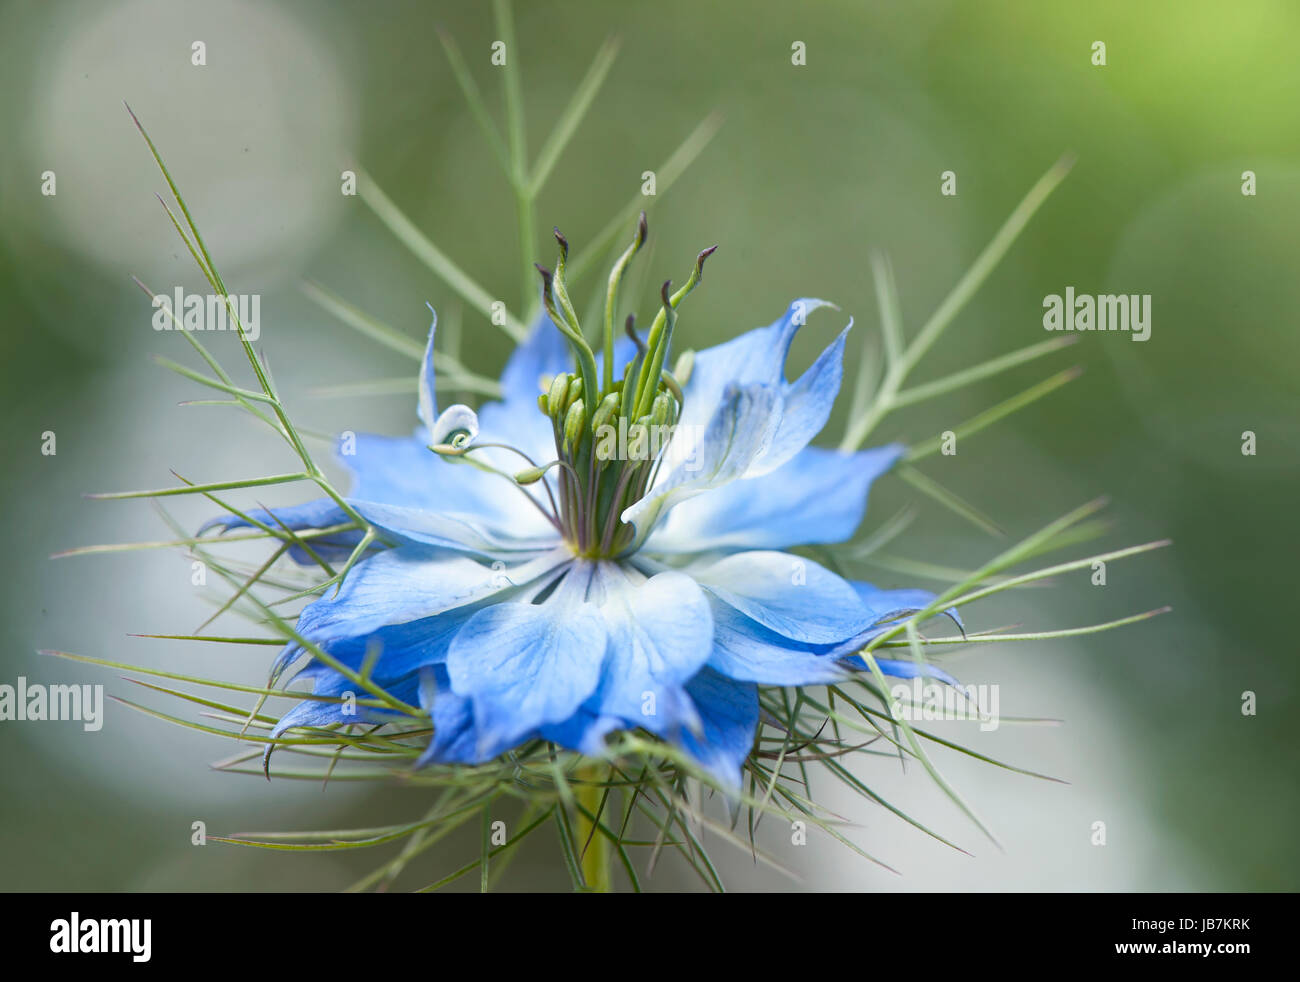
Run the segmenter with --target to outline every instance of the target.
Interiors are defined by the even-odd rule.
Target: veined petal
[[[906,615],[910,615],[929,606],[937,598],[933,592],[919,589],[880,589],[864,581],[849,581],[852,587],[874,618],[873,623],[882,625]],[[952,619],[959,629],[964,630],[964,625],[956,608],[949,608],[942,612]]]
[[[836,543],[850,539],[862,520],[872,482],[891,467],[905,449],[899,443],[851,454],[807,446],[776,471],[759,478],[747,477],[677,504],[649,536],[644,549],[649,553],[678,554],[737,549],[777,549],[797,545]]]
[[[453,640],[446,663],[452,690],[472,699],[480,746],[512,743],[541,726],[561,723],[570,718],[597,687],[606,650],[607,632],[596,605],[586,602],[585,594],[592,575],[591,563],[573,562],[554,593],[542,603],[508,602],[487,606],[472,617]]]
[[[706,667],[686,687],[698,711],[703,726],[699,736],[685,729],[678,734],[677,742],[707,770],[729,787],[739,788],[741,783],[741,769],[753,746],[759,715],[757,688],[753,683],[733,681]]]
[[[270,509],[257,508],[244,511],[251,521],[231,514],[218,516],[203,523],[197,532],[200,536],[213,528],[219,527],[224,531],[237,528],[256,528],[255,523],[277,531],[282,526],[295,531],[325,528],[349,523],[350,519],[340,506],[331,499],[319,499],[307,503]],[[326,560],[347,557],[359,543],[362,535],[361,531],[351,530],[308,540],[311,550]],[[290,557],[302,564],[315,564],[315,560],[299,545],[290,547]]]
[[[847,335],[852,326],[852,320],[849,324],[819,356],[812,366],[794,383],[785,386],[780,421],[775,433],[762,455],[750,468],[750,475],[766,474],[780,467],[806,446],[825,426],[841,385],[843,370],[843,356]]]
[[[840,681],[849,676],[848,670],[834,657],[816,653],[804,645],[769,630],[725,603],[715,600],[712,606],[714,629],[713,649],[708,662],[709,667],[731,679],[769,685],[792,686],[822,684]]]
[[[337,593],[331,590],[303,610],[298,619],[297,631],[309,640],[319,643],[365,636],[385,626],[419,620],[484,599],[490,595],[528,584],[569,560],[566,550],[555,550],[535,560],[508,569],[502,564],[487,565],[462,556],[420,546],[399,546],[361,561],[348,573]]]
[[[544,530],[533,536],[516,535],[489,527],[475,520],[474,516],[349,499],[349,504],[370,523],[399,539],[494,558],[517,558],[553,549],[559,542],[559,534],[547,523]],[[520,499],[520,513],[532,507]]]
[[[554,541],[558,536],[544,514],[524,498],[525,491],[501,476],[481,471],[467,462],[446,460],[428,449],[428,435],[418,430],[416,437],[402,438],[361,433],[342,441],[339,459],[353,474],[353,489],[349,500],[372,504],[383,518],[371,520],[400,536],[402,517],[419,512],[438,513],[448,517],[439,536],[416,520],[414,528],[426,534],[413,536],[416,541],[470,549],[490,543],[497,550],[508,549],[512,539]],[[312,529],[347,523],[350,519],[332,499],[324,498],[298,505],[247,511],[251,518],[278,529],[277,519],[292,530]],[[359,541],[361,533],[350,531],[312,542],[312,549],[349,550]],[[213,518],[200,527],[200,534],[218,525],[226,529],[253,527],[252,523],[231,514]],[[507,463],[510,471],[520,469],[518,458]],[[533,497],[540,505],[547,500],[540,490]],[[390,513],[379,509],[387,507],[409,510]],[[310,557],[294,555],[301,562],[311,562]]]
[[[372,674],[377,677],[403,677],[431,665],[444,661],[451,641],[462,626],[482,605],[477,602],[416,620],[384,626],[364,635],[314,643],[335,660],[356,672],[373,656]],[[276,679],[288,664],[308,652],[300,645],[290,642],[273,665],[272,677]],[[313,659],[302,671],[309,671],[322,663]]]
[[[730,555],[708,565],[693,565],[688,572],[714,596],[772,631],[797,641],[815,644],[831,644],[857,636],[871,625],[872,617],[847,582],[815,562],[785,553],[766,551],[753,551]]]
[[[626,510],[622,519],[635,525],[642,536],[669,509],[692,496],[743,477],[762,475],[778,468],[806,446],[826,422],[841,381],[845,331],[819,357],[813,366],[793,384],[784,380],[784,365],[791,341],[812,310],[829,305],[819,299],[796,300],[779,321],[697,354],[685,394],[682,414],[667,449],[666,465],[646,495]]]
[[[689,430],[678,428],[666,451],[680,462],[643,497],[623,511],[622,520],[635,526],[641,534],[646,534],[660,516],[677,503],[742,477],[767,446],[774,431],[778,394],[771,388],[756,384],[729,388],[715,414],[698,440],[686,448],[672,449],[680,437],[689,439]]]
[[[639,726],[662,735],[684,725],[698,730],[699,722],[681,686],[694,676],[709,658],[713,633],[711,609],[702,589],[688,576],[676,571],[661,572],[647,579],[612,562],[601,562],[594,583],[603,594],[600,610],[610,640],[600,684],[587,706],[594,714],[627,720],[626,727]]]
[[[782,317],[771,325],[749,331],[724,343],[698,352],[687,384],[684,389],[685,401],[681,422],[703,426],[711,419],[724,399],[727,388],[733,385],[757,384],[774,388],[782,385],[784,365],[794,336],[812,311],[831,304],[823,300],[804,298],[793,302]]]

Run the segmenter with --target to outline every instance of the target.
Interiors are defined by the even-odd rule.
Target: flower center
[[[554,233],[561,250],[554,274],[540,265],[545,310],[572,348],[577,369],[554,376],[537,399],[539,407],[552,423],[557,458],[543,465],[505,444],[476,442],[477,416],[463,404],[447,408],[431,427],[431,450],[445,457],[459,459],[512,481],[568,542],[577,556],[594,559],[614,558],[635,551],[648,532],[621,521],[623,512],[647,493],[666,460],[684,402],[682,387],[690,374],[694,353],[685,351],[672,372],[665,367],[677,318],[676,308],[702,279],[703,263],[717,246],[700,251],[684,286],[672,293],[670,280],[661,286],[661,306],[644,340],[635,330],[635,315],[628,315],[623,329],[636,350],[620,379],[614,379],[614,324],[620,284],[630,262],[645,241],[648,225],[642,212],[633,241],[612,268],[605,295],[603,371],[597,369],[595,357],[570,301],[564,276],[569,246],[557,228]],[[473,457],[473,452],[493,447],[511,451],[531,466],[512,475]],[[540,499],[522,489],[541,480],[550,511]],[[554,485],[547,473],[555,469]]]
[[[624,367],[622,379],[614,379],[614,328],[619,288],[629,263],[645,241],[648,225],[642,212],[633,241],[611,269],[605,297],[603,371],[597,372],[596,360],[569,298],[564,276],[569,246],[557,228],[554,233],[561,250],[554,274],[538,265],[543,281],[543,301],[550,319],[570,343],[578,367],[575,372],[558,374],[538,400],[540,410],[552,421],[557,457],[553,463],[516,477],[521,481],[536,474],[535,480],[552,467],[558,468],[558,516],[562,532],[578,555],[596,559],[618,556],[639,546],[634,528],[620,520],[624,510],[647,492],[663,462],[683,405],[682,381],[665,367],[677,318],[676,308],[701,280],[704,261],[717,247],[700,252],[684,287],[672,293],[670,280],[662,285],[660,308],[644,341],[635,330],[635,316],[629,315],[623,328],[636,347],[636,355]],[[689,352],[679,361],[677,375],[689,375],[691,356]]]

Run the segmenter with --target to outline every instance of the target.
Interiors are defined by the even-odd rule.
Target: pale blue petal
[[[813,561],[780,552],[754,551],[734,554],[707,565],[698,564],[689,568],[690,574],[713,595],[769,629],[794,640],[814,644],[832,644],[857,636],[871,625],[872,617],[847,582]]]
[[[420,706],[430,712],[434,733],[429,745],[417,761],[417,767],[433,763],[450,763],[477,764],[493,758],[508,749],[508,745],[481,745],[474,721],[472,701],[453,692],[445,666],[435,664],[421,673]]]
[[[825,423],[841,382],[844,332],[822,354],[811,369],[794,384],[784,380],[784,365],[791,341],[809,312],[827,304],[822,300],[796,300],[778,322],[699,353],[684,392],[684,406],[658,479],[644,497],[624,511],[623,520],[634,524],[642,535],[669,509],[696,494],[743,477],[761,475],[777,469],[807,445]]]
[[[657,481],[652,490],[624,511],[621,518],[644,534],[651,528],[659,516],[679,502],[742,477],[768,444],[778,418],[775,413],[779,396],[774,389],[760,385],[729,388],[699,440],[690,441],[691,431],[679,428],[665,451],[673,465],[666,478]]]
[[[560,542],[560,536],[550,524],[546,522],[533,536],[516,535],[481,524],[473,516],[349,499],[348,503],[370,523],[400,539],[489,557],[506,559],[531,555],[552,549]],[[531,510],[531,506],[521,500],[519,508]]]
[[[852,321],[821,354],[813,365],[794,383],[785,389],[780,422],[771,441],[763,453],[750,469],[750,475],[766,474],[780,467],[806,446],[825,426],[841,385],[843,370],[843,355],[848,331],[852,325]]]
[[[425,667],[444,661],[451,642],[462,626],[482,606],[482,602],[459,607],[431,617],[384,626],[364,635],[316,643],[318,647],[336,661],[357,672],[374,652],[372,672],[378,677],[405,676]],[[273,670],[273,678],[289,663],[308,652],[302,646],[292,643],[284,649]],[[309,671],[322,664],[314,659],[308,662],[304,671]]]
[[[641,582],[633,582],[625,571],[612,562],[600,562],[593,588],[603,593],[600,609],[610,642],[600,684],[587,705],[594,715],[616,717],[661,735],[683,726],[699,728],[690,702],[681,687],[696,674],[710,656],[713,626],[709,603],[700,587],[688,576],[677,571],[661,572]]]
[[[769,685],[794,686],[831,683],[849,678],[849,673],[835,658],[816,653],[808,647],[765,628],[726,604],[715,601],[713,606],[714,646],[708,663],[711,668],[731,679]]]
[[[221,515],[207,521],[200,528],[198,534],[202,535],[213,528],[220,527],[223,532],[239,528],[258,528],[262,526],[277,530],[283,527],[296,531],[324,528],[348,523],[350,519],[336,503],[329,499],[321,499],[303,504],[269,509],[257,508],[244,511],[251,521],[234,515]],[[361,541],[362,532],[349,530],[304,540],[315,555],[328,562],[345,560]],[[301,546],[294,544],[289,549],[289,556],[299,564],[316,566],[317,560]]]
[[[484,548],[489,552],[515,549],[514,540],[554,542],[558,537],[545,515],[525,499],[525,492],[505,478],[479,470],[466,462],[447,460],[427,449],[427,437],[397,438],[362,433],[341,442],[340,461],[353,473],[353,490],[348,503],[366,503],[379,517],[370,520],[400,536],[404,517],[413,523],[411,539],[452,548]],[[271,509],[284,525],[294,530],[322,528],[351,521],[332,499],[324,498],[302,504]],[[345,532],[321,541],[319,551],[330,557],[357,544],[360,532]],[[253,527],[249,522],[230,514],[206,521],[199,534],[219,525],[226,529]],[[439,533],[417,516],[422,512],[444,516]],[[255,509],[246,514],[274,528],[276,523],[267,510]],[[523,468],[523,463],[516,457],[507,462],[508,474]],[[548,503],[542,490],[534,491],[535,501]],[[534,405],[532,415],[546,422]],[[294,555],[300,561],[310,561],[310,557]]]
[[[849,581],[851,585],[873,617],[873,623],[880,624],[913,614],[929,606],[937,598],[933,592],[919,589],[881,589],[863,581]],[[954,621],[958,628],[964,631],[964,626],[956,608],[950,608],[942,612]]]
[[[337,594],[331,589],[301,612],[296,629],[304,638],[317,643],[364,636],[382,627],[423,619],[485,599],[491,595],[530,583],[569,560],[566,550],[555,550],[531,562],[510,566],[484,564],[462,556],[418,546],[404,546],[391,549],[359,562],[345,578]]]
[[[597,608],[584,597],[592,574],[591,564],[574,562],[560,585],[544,603],[508,602],[487,606],[472,617],[453,640],[446,663],[453,691],[472,700],[480,745],[512,743],[541,726],[565,722],[592,693],[599,682],[607,641],[606,628]]]
[[[769,326],[752,330],[719,345],[700,351],[695,355],[691,375],[684,389],[685,401],[681,423],[705,426],[724,400],[728,387],[755,384],[776,388],[782,386],[784,366],[794,336],[812,311],[830,304],[821,300],[804,298],[793,302],[781,318]]]
[[[849,539],[857,529],[866,510],[870,484],[894,464],[904,449],[899,443],[851,454],[813,447],[804,448],[778,470],[759,478],[747,477],[677,504],[650,536],[644,548],[651,553],[675,554],[738,549],[778,549],[792,546],[837,543]]]

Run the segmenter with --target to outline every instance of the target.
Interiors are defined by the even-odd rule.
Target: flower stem
[[[602,801],[605,797],[604,778],[598,765],[591,764],[583,767],[577,774],[581,783],[575,789],[580,808],[578,815],[579,840],[584,849],[581,859],[582,876],[591,891],[601,893],[608,893],[612,890],[609,840],[595,827],[600,817]]]

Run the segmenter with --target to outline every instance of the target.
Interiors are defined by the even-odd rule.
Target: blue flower
[[[900,457],[899,444],[850,454],[808,446],[825,424],[840,386],[847,327],[796,381],[785,380],[784,365],[794,335],[823,300],[796,300],[779,320],[680,362],[676,374],[662,370],[680,296],[669,297],[646,339],[631,329],[598,359],[573,339],[559,268],[545,286],[553,326],[542,319],[510,359],[501,379],[502,401],[439,411],[434,386],[434,320],[419,383],[419,426],[411,438],[357,435],[354,453],[340,458],[356,478],[348,502],[385,540],[299,616],[298,633],[356,672],[367,661],[372,680],[431,713],[434,733],[421,762],[481,763],[538,737],[589,755],[601,754],[607,734],[638,727],[683,748],[722,783],[734,787],[753,748],[759,716],[758,687],[820,684],[842,679],[855,669],[853,654],[888,622],[924,606],[933,596],[918,590],[889,591],[846,579],[787,548],[846,541],[861,523],[872,482]],[[337,503],[327,500],[275,511],[274,520],[295,530],[348,523]],[[356,721],[339,703],[306,701],[287,713],[273,730]],[[311,658],[302,672],[320,693],[340,695],[350,687],[342,674]],[[316,540],[316,549],[345,555],[359,543],[359,531]],[[914,663],[877,659],[886,674],[916,675]],[[306,652],[291,643],[276,662],[275,677]],[[627,365],[622,382],[611,383],[610,364]],[[359,717],[377,722],[392,717],[370,708]],[[247,522],[227,515],[211,524],[233,527]]]

